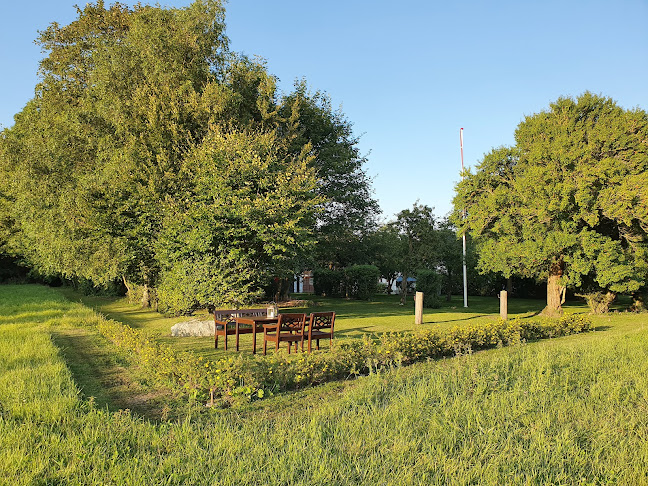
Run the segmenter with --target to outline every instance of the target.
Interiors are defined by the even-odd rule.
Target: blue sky
[[[514,129],[525,116],[541,111],[560,96],[577,96],[587,90],[613,98],[623,107],[648,109],[648,0],[575,1],[569,0],[465,1],[461,2],[356,0],[299,1],[293,0],[231,0],[227,5],[227,32],[233,50],[266,58],[269,71],[280,79],[280,88],[289,91],[295,79],[305,77],[311,88],[326,91],[353,124],[361,151],[368,157],[367,171],[374,179],[374,189],[386,219],[417,201],[432,206],[440,217],[449,211],[460,168],[459,128],[464,127],[464,160],[467,166],[474,165],[493,147],[512,144]],[[75,18],[74,0],[35,0],[5,3],[0,16],[0,124],[5,127],[13,125],[13,117],[33,95],[41,52],[32,40],[52,21],[67,24]],[[182,7],[191,0],[166,0],[161,5]]]

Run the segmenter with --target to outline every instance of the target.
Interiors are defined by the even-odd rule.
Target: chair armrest
[[[227,327],[233,327],[235,323],[214,319],[216,329],[222,328],[223,329],[227,329]]]

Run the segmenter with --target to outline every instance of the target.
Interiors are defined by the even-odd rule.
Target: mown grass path
[[[59,350],[69,369],[75,382],[86,399],[91,399],[98,408],[105,408],[111,411],[126,409],[130,410],[141,416],[158,420],[165,412],[165,400],[170,400],[170,393],[163,388],[159,388],[152,384],[146,384],[146,378],[140,375],[125,356],[121,354],[96,331],[82,328],[59,328],[51,331],[53,342]]]
[[[197,407],[184,409],[182,417],[165,422],[149,422],[126,412],[97,410],[79,395],[77,385],[51,335],[59,327],[92,327],[94,318],[50,289],[30,286],[0,286],[0,484],[210,484],[217,485],[256,484],[334,485],[386,484],[648,484],[648,328],[646,315],[613,314],[597,319],[599,331],[415,365],[345,383],[339,383],[256,402],[243,409],[218,411]]]

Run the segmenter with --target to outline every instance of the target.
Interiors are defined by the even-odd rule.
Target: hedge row
[[[114,321],[102,321],[99,325],[100,332],[122,348],[132,351],[142,366],[165,383],[199,400],[218,400],[229,402],[244,399],[261,398],[267,394],[304,387],[338,379],[342,379],[428,359],[465,354],[476,350],[516,344],[529,340],[556,337],[589,331],[592,323],[587,316],[570,315],[555,319],[516,319],[509,321],[502,320],[453,328],[446,331],[427,329],[409,333],[384,333],[378,341],[366,336],[362,339],[337,343],[333,348],[310,354],[300,353],[290,355],[282,351],[266,356],[248,356],[238,355],[216,361],[208,361],[189,353],[175,353],[170,346],[159,343],[139,331]]]
[[[370,265],[354,265],[349,267],[338,269],[315,269],[313,273],[314,281],[314,288],[316,295],[324,295],[336,297],[345,297],[362,300],[369,300],[378,290],[378,282],[380,275],[380,271],[376,266]]]

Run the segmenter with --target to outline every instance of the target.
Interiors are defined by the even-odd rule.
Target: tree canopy
[[[637,292],[646,286],[648,273],[648,115],[641,109],[624,110],[610,99],[587,92],[577,98],[560,98],[546,111],[525,117],[515,132],[515,146],[495,149],[486,155],[474,172],[468,170],[456,188],[454,223],[463,231],[469,232],[479,247],[480,270],[547,280],[547,313],[560,312],[564,287],[601,289],[611,292]],[[465,207],[466,217],[461,216]]]
[[[341,113],[333,111],[324,93],[310,93],[302,81],[293,92],[282,96],[264,64],[229,51],[221,3],[216,0],[198,0],[182,10],[138,5],[130,9],[118,3],[106,8],[101,0],[77,9],[78,18],[67,26],[52,24],[37,39],[46,54],[41,63],[41,79],[34,97],[0,138],[0,244],[4,251],[20,256],[39,272],[106,283],[120,276],[126,283],[143,285],[145,302],[150,288],[157,288],[164,305],[173,312],[187,312],[199,305],[239,305],[259,294],[269,276],[286,276],[313,248],[322,229],[338,223],[353,232],[377,209],[350,126]]]

